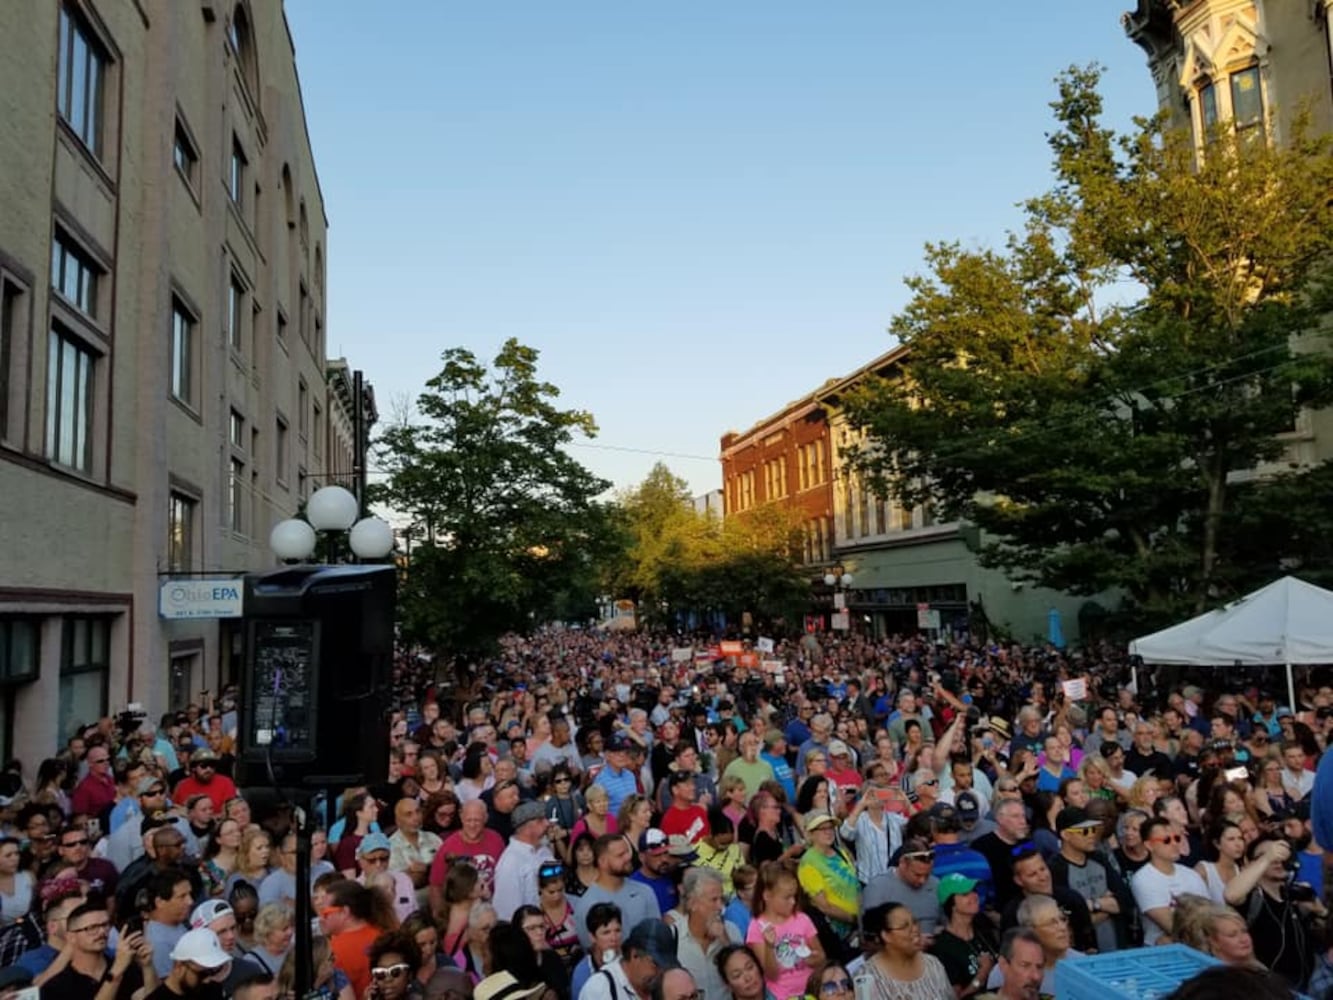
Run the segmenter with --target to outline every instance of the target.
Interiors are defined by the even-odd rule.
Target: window
[[[175,711],[184,711],[191,701],[192,692],[196,689],[193,684],[193,680],[197,666],[201,658],[201,654],[197,652],[170,653],[170,666],[168,680],[168,708]]]
[[[227,306],[227,332],[228,342],[235,351],[244,351],[244,333],[243,328],[245,296],[245,289],[237,277],[233,274],[230,281]]]
[[[279,416],[275,422],[275,478],[280,483],[286,483],[288,479],[289,448],[288,439],[288,426],[286,421]]]
[[[197,185],[198,158],[198,152],[193,141],[183,123],[178,119],[175,126],[173,146],[173,161],[174,165],[182,177],[192,189]]]
[[[860,536],[864,538],[870,534],[870,518],[869,495],[863,484],[859,484],[858,492],[858,516],[860,528]]]
[[[194,385],[193,372],[195,325],[194,319],[178,299],[173,298],[171,324],[170,390],[172,395],[183,403],[192,404]]]
[[[874,502],[875,512],[875,533],[879,535],[885,534],[887,530],[886,501],[881,497],[876,497]]]
[[[305,439],[308,434],[308,421],[307,414],[309,395],[308,388],[304,380],[300,379],[298,383],[298,432],[301,438]]]
[[[93,420],[92,403],[94,355],[59,329],[50,332],[47,378],[46,444],[48,457],[59,464],[84,472],[90,472],[92,467],[91,433]]]
[[[309,297],[307,288],[303,279],[299,286],[298,319],[298,326],[300,337],[304,343],[309,344],[309,328],[308,324],[309,314]]]
[[[35,617],[0,617],[0,683],[28,681],[36,679],[39,671],[39,655],[40,619]]]
[[[233,136],[228,185],[229,196],[238,209],[243,208],[248,162],[238,137]]]
[[[15,342],[23,330],[23,316],[25,287],[0,274],[0,441],[9,437],[10,386],[14,375],[13,363]]]
[[[1235,126],[1238,131],[1262,124],[1264,116],[1264,111],[1258,66],[1253,66],[1230,75],[1233,118]]]
[[[1203,85],[1199,90],[1199,100],[1201,120],[1204,132],[1208,133],[1218,122],[1218,112],[1216,92],[1213,84],[1210,82]]]
[[[98,269],[87,255],[70,241],[66,235],[57,231],[52,246],[52,286],[69,303],[88,316],[95,318],[97,310]]]
[[[243,449],[245,445],[245,421],[242,415],[233,409],[230,413],[228,438],[232,446]]]
[[[111,619],[104,617],[69,617],[64,621],[59,690],[59,718],[60,732],[69,733],[74,725],[106,716],[110,652]]]
[[[303,502],[308,498],[308,476],[304,467],[298,468],[297,483],[297,495],[298,501]]]
[[[313,431],[312,442],[312,449],[314,456],[318,459],[322,458],[322,442],[323,434],[322,411],[319,405],[313,403],[312,422]]]
[[[855,535],[855,492],[850,482],[847,482],[844,487],[844,521],[843,532],[844,538],[851,540]]]
[[[244,533],[244,494],[246,486],[246,467],[244,461],[234,457],[230,460],[229,469],[228,496],[228,526],[234,533]]]
[[[287,321],[286,316],[279,311],[276,315],[276,336],[279,343],[285,345],[287,336]]]
[[[60,13],[60,27],[58,69],[58,111],[62,119],[94,155],[100,155],[103,132],[103,88],[106,58],[83,21],[69,9],[62,6]]]
[[[190,572],[193,567],[193,548],[195,517],[198,502],[193,498],[174,491],[169,495],[168,524],[167,570],[171,572]]]

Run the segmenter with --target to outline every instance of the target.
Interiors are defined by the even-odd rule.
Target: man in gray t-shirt
[[[929,940],[936,931],[940,917],[940,907],[937,896],[938,880],[932,873],[933,854],[929,845],[920,838],[909,838],[904,844],[895,867],[872,879],[863,891],[861,913],[887,902],[903,903],[909,909],[919,925],[922,935]]]
[[[643,920],[662,916],[656,893],[648,885],[628,879],[634,868],[630,846],[625,837],[614,835],[607,835],[595,841],[594,849],[599,873],[598,879],[573,903],[575,924],[581,945],[587,950],[593,942],[587,924],[587,914],[595,904],[605,902],[613,903],[621,910],[621,925],[626,934]]]

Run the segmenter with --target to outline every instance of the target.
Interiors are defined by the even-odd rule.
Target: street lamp
[[[360,559],[372,560],[385,558],[393,549],[393,534],[391,526],[382,519],[371,516],[358,520],[359,504],[352,493],[340,486],[327,486],[315,492],[307,502],[306,511],[308,522],[295,518],[281,521],[272,528],[269,541],[271,550],[284,562],[303,562],[309,560],[316,548],[317,532],[325,533],[332,539],[346,532],[351,550]]]
[[[850,631],[850,618],[846,603],[846,590],[850,588],[854,578],[850,573],[842,572],[828,572],[823,578],[826,585],[834,590],[833,599],[834,613],[831,618],[831,628],[840,631]]]

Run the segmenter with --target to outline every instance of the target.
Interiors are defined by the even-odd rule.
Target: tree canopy
[[[442,370],[427,382],[415,410],[386,429],[377,441],[378,459],[389,475],[377,498],[412,519],[422,542],[413,549],[399,594],[399,622],[406,639],[446,655],[468,655],[490,649],[500,635],[559,617],[591,613],[598,590],[600,563],[616,550],[620,537],[611,509],[597,499],[609,486],[563,450],[576,434],[592,437],[598,431],[590,413],[557,407],[558,388],[537,378],[538,351],[511,339],[505,343],[489,367],[463,347],[444,351]]]
[[[617,498],[630,539],[625,561],[610,583],[616,593],[632,597],[638,606],[640,620],[650,624],[684,625],[692,614],[699,622],[719,614],[735,625],[749,612],[756,626],[796,622],[809,593],[809,582],[795,561],[798,526],[794,516],[780,505],[770,505],[725,520],[694,510],[687,484],[659,462],[640,485]]]
[[[1295,557],[1289,517],[1327,478],[1281,463],[1303,409],[1333,403],[1333,358],[1324,341],[1329,305],[1328,263],[1333,235],[1333,143],[1309,135],[1299,117],[1284,121],[1280,145],[1262,130],[1219,126],[1202,144],[1158,116],[1120,137],[1103,125],[1097,69],[1071,69],[1059,78],[1053,131],[1054,187],[1025,205],[1025,222],[1002,249],[970,249],[953,242],[927,245],[925,273],[909,278],[910,301],[890,329],[909,350],[898,377],[868,383],[847,401],[850,419],[869,433],[851,462],[880,489],[911,505],[928,500],[946,517],[967,519],[983,529],[982,560],[1023,579],[1075,593],[1118,592],[1144,621],[1166,619],[1271,579]]]

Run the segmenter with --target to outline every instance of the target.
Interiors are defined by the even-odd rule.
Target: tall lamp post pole
[[[394,544],[391,525],[379,518],[371,516],[360,518],[361,506],[356,495],[339,486],[327,486],[313,493],[306,506],[307,521],[294,518],[281,521],[273,527],[269,540],[271,550],[282,561],[288,563],[307,563],[315,553],[319,532],[330,541],[330,563],[339,562],[339,538],[345,534],[352,555],[358,559],[376,560],[388,557]],[[313,986],[312,949],[313,942],[310,885],[312,835],[316,824],[312,808],[316,792],[309,789],[294,789],[297,829],[295,932],[295,995],[302,998]],[[331,795],[331,789],[324,789],[326,796]]]
[[[829,572],[823,578],[826,585],[834,590],[833,598],[834,612],[831,622],[831,627],[840,630],[850,630],[850,614],[846,606],[846,592],[852,585],[853,577],[850,573],[840,572]]]

